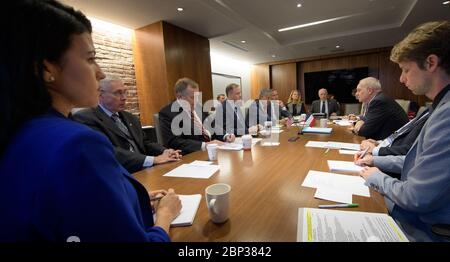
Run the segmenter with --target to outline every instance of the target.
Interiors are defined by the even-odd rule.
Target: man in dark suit
[[[280,108],[279,104],[275,101],[271,100],[272,94],[272,89],[265,88],[260,90],[259,99],[254,100],[249,107],[246,113],[246,126],[249,127],[249,132],[252,133],[256,132],[259,128],[260,130],[264,124],[269,121],[274,125],[279,124],[283,125],[287,122],[287,118],[285,118],[281,115]]]
[[[319,98],[321,99],[313,101],[311,107],[311,113],[324,113],[327,117],[331,116],[335,116],[339,114],[340,110],[339,105],[337,101],[333,99],[328,99],[328,93],[327,89],[323,88],[318,91]]]
[[[365,111],[353,128],[353,132],[359,135],[376,140],[380,140],[386,138],[395,131],[407,123],[409,120],[406,114],[399,104],[389,97],[383,94],[379,80],[373,77],[368,77],[361,80],[358,85],[356,94],[360,102],[365,104]]]
[[[73,115],[73,119],[90,127],[102,133],[109,138],[114,147],[116,158],[131,174],[144,168],[171,161],[175,161],[179,160],[181,156],[179,151],[165,148],[161,145],[144,140],[144,134],[140,123],[138,119],[130,113],[124,111],[127,98],[127,89],[120,79],[112,78],[106,78],[100,82],[100,87],[99,104],[97,107],[84,109],[79,111]]]
[[[378,141],[371,139],[366,140],[362,141],[361,146],[362,150],[368,148],[367,152],[375,156],[398,155],[406,155],[409,150],[412,146],[422,129],[428,118],[430,114],[428,110],[426,110],[420,115],[419,115],[396,131],[387,138],[383,140]]]
[[[244,114],[242,112],[241,108],[242,104],[241,87],[237,84],[231,83],[226,88],[227,99],[223,101],[216,109],[215,122],[215,126],[216,134],[233,134],[236,136],[240,136],[248,134],[248,129],[246,126]]]
[[[282,119],[287,118],[292,118],[292,115],[281,100],[279,98],[278,91],[275,89],[270,89],[272,90],[271,99],[276,105],[277,103],[279,107],[279,111]]]
[[[199,92],[198,85],[196,82],[188,78],[180,78],[175,85],[175,94],[177,99],[161,109],[159,113],[159,118],[162,135],[165,142],[172,148],[182,150],[182,154],[188,154],[192,152],[206,149],[206,144],[223,144],[223,140],[230,142],[234,141],[234,135],[217,135],[213,132],[213,120],[209,123],[205,122],[207,118],[208,114],[202,110],[202,106],[196,102],[196,93]]]

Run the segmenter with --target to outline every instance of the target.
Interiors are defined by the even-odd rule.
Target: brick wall
[[[121,78],[125,86],[129,88],[129,94],[126,105],[126,111],[130,112],[139,117],[139,107],[137,93],[135,73],[135,68],[133,59],[133,55],[131,37],[131,29],[130,33],[126,33],[109,30],[103,27],[97,27],[93,23],[93,33],[92,35],[98,59],[97,62],[106,75],[116,76]]]

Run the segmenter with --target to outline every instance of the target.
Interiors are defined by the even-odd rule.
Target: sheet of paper
[[[332,141],[328,141],[327,147],[331,148],[340,149],[354,150],[359,151],[360,149],[360,144],[354,143],[347,143]]]
[[[340,126],[350,126],[354,124],[348,120],[333,120],[333,124],[334,123]]]
[[[261,142],[261,146],[266,146],[264,147],[269,146],[279,146],[280,143],[278,142],[262,141],[264,142]]]
[[[270,132],[277,134],[281,133],[285,130],[277,129],[272,129],[272,131]]]
[[[338,191],[361,196],[370,197],[370,192],[368,186],[364,185],[365,181],[362,177],[350,175],[344,175],[332,173],[323,172],[312,170],[310,170],[304,180],[302,186],[306,187],[315,188],[329,188]]]
[[[363,167],[357,165],[350,161],[338,161],[328,160],[328,165],[330,169],[330,171],[351,172],[357,173],[361,171],[362,171]]]
[[[172,221],[171,226],[175,227],[178,226],[187,226],[192,225],[199,206],[202,197],[199,193],[194,195],[178,195],[181,201],[182,207],[179,215]]]
[[[163,175],[164,176],[168,177],[172,177],[193,178],[206,179],[210,178],[213,174],[219,170],[219,165],[206,165],[202,166],[186,164],[183,164]]]
[[[340,190],[336,190],[336,189],[329,187],[323,186],[319,188],[318,187],[314,196],[316,198],[332,201],[340,203],[345,203],[349,204],[353,203],[352,200],[352,194],[348,192],[344,192]]]
[[[196,160],[190,163],[189,164],[189,165],[204,166],[208,166],[212,164],[214,162],[208,161],[204,161]]]
[[[314,141],[308,141],[305,145],[305,147],[311,147],[322,148],[326,148],[326,146],[328,142]]]
[[[298,213],[297,240],[299,242],[391,242],[408,242],[407,238],[400,228],[391,217],[386,214],[350,211],[345,211],[325,209],[303,208],[299,208]]]
[[[339,150],[339,152],[340,154],[353,155],[357,153],[359,151],[351,150],[341,150],[343,149]]]
[[[238,143],[224,143],[224,144],[217,147],[218,149],[225,150],[238,151],[243,149],[243,145]]]

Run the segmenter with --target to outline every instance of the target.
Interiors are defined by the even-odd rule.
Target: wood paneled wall
[[[418,102],[421,106],[428,100],[423,96],[417,96],[411,93],[404,85],[399,82],[401,72],[397,65],[389,60],[390,48],[383,48],[379,49],[369,50],[342,54],[301,59],[275,63],[254,65],[252,72],[252,79],[263,79],[270,75],[270,87],[286,93],[285,89],[290,88],[296,84],[302,95],[303,98],[305,94],[304,80],[303,76],[305,72],[323,71],[330,70],[363,67],[369,67],[369,76],[379,78],[384,92],[388,95],[395,99],[405,99]],[[259,87],[257,81],[252,81],[252,99],[255,90]],[[297,73],[291,72],[294,67]]]
[[[251,99],[256,99],[259,97],[259,93],[261,89],[266,88],[270,88],[270,66],[266,64],[263,64],[259,65],[254,65],[251,72]]]
[[[279,95],[279,99],[286,102],[289,96],[291,91],[295,89],[298,89],[297,84],[297,67],[296,63],[288,63],[286,64],[275,65],[271,66],[271,88],[277,90]]]
[[[153,124],[153,114],[158,113],[161,108],[169,103],[175,98],[174,89],[174,84],[179,78],[188,77],[192,79],[198,83],[202,92],[202,96],[203,102],[212,98],[212,83],[209,40],[199,35],[175,26],[163,21],[161,21],[135,30],[133,42],[133,49],[135,63],[136,77],[140,109],[141,112],[140,117],[143,125],[148,125]]]

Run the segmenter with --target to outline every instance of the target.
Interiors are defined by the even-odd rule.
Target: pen
[[[369,147],[367,147],[359,157],[359,159],[365,158],[364,157],[365,155],[368,151]]]
[[[360,205],[356,204],[337,204],[333,205],[320,205],[317,207],[322,208],[350,208],[357,207]]]
[[[159,195],[161,196],[154,197],[150,197],[150,201],[157,201],[164,197],[164,195]]]

